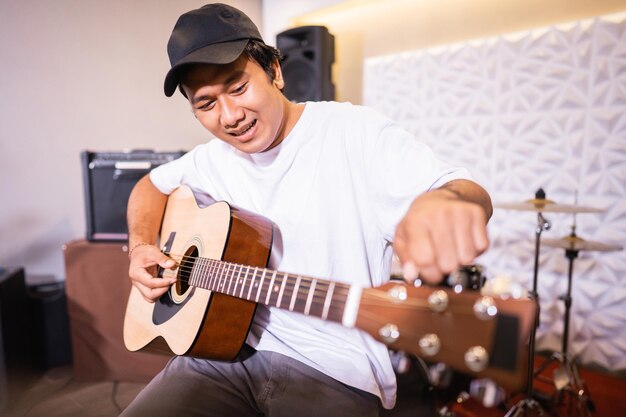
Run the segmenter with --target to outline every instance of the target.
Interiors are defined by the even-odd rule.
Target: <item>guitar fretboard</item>
[[[232,263],[206,258],[197,258],[194,262],[189,282],[191,285],[269,306],[318,317],[328,321],[342,322],[344,311],[350,288],[350,285],[299,275],[286,273],[268,269]]]

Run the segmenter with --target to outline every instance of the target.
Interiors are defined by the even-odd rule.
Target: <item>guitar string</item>
[[[248,288],[248,292],[252,294],[263,294],[263,297],[259,300],[268,305],[275,305],[280,297],[280,305],[289,302],[306,302],[309,298],[310,291],[312,287],[312,283],[305,280],[301,280],[296,291],[296,282],[293,281],[294,276],[286,276],[282,273],[275,276],[273,285],[270,286],[272,274],[267,274],[259,291],[258,279],[262,276],[252,271],[243,271],[236,279],[236,284],[232,291],[232,294],[240,293]],[[319,305],[323,304],[327,297],[327,293],[330,287],[330,283],[318,282],[311,297],[311,303]],[[337,286],[338,290],[333,292],[331,298],[334,302],[341,298],[347,298],[348,289],[343,289]],[[229,281],[227,277],[221,276],[217,276],[217,287],[223,287]],[[230,272],[236,273],[237,269],[234,266],[232,269],[222,270],[222,274]],[[262,300],[268,300],[269,293],[269,302],[264,302]],[[279,293],[282,288],[282,297]],[[227,295],[231,291],[225,291]],[[318,294],[323,291],[326,294]],[[256,298],[251,295],[250,299]],[[241,286],[245,286],[242,291]]]
[[[277,302],[271,298],[273,294],[279,295],[278,292],[281,287],[284,280],[287,280],[283,288],[283,296],[281,300],[281,305],[283,300],[291,302],[296,284],[290,280],[290,277],[297,277],[298,275],[291,273],[287,273],[276,271],[274,289],[272,292],[269,283],[274,271],[264,268],[256,267],[257,273],[254,272],[255,267],[208,258],[194,257],[183,255],[169,254],[173,259],[182,258],[177,270],[193,274],[194,265],[186,266],[187,261],[195,259],[206,260],[214,265],[208,265],[209,269],[217,265],[222,264],[226,266],[219,271],[217,276],[212,276],[209,271],[209,280],[216,278],[218,282],[216,286],[217,288],[221,285],[226,283],[230,280],[224,273],[229,273],[234,274],[238,267],[240,270],[233,290],[233,294],[229,294],[227,290],[223,293],[230,295],[236,294],[237,291],[241,291],[240,282],[241,279],[243,285],[250,285],[246,282],[250,279],[250,283],[261,277],[259,273],[265,271],[270,273],[266,275],[261,291],[263,291],[266,299],[268,291],[271,291],[270,301],[275,301],[263,304],[271,305]],[[326,301],[326,294],[316,295],[318,287],[322,291],[327,291],[333,281],[317,279],[300,275],[301,279],[299,286],[299,290],[310,290],[311,286],[312,280],[316,280],[316,287],[312,299],[312,303],[320,304]],[[336,300],[337,296],[343,296],[347,297],[349,290],[349,284],[335,282],[335,290],[332,295],[331,299]],[[294,301],[307,301],[310,295],[298,292]],[[179,277],[178,282],[189,283],[191,279],[180,279]],[[255,288],[258,292],[258,287],[252,287]],[[249,299],[245,297],[238,297],[240,298]]]
[[[361,297],[360,304],[372,306],[388,307],[390,301],[394,303],[393,305],[396,310],[405,309],[419,309],[430,310],[426,296],[420,298],[414,297],[404,300],[400,303],[386,292],[382,291],[370,291],[367,297]],[[225,275],[236,273],[238,267],[240,267],[240,271],[236,280],[248,288],[251,283],[256,283],[259,271],[258,266],[256,273],[245,265],[232,263],[205,258],[200,258],[216,264],[220,263],[226,266],[220,272],[220,276],[216,277],[221,284],[227,282],[228,277]],[[296,285],[295,283],[290,282],[289,277],[284,277],[289,274],[281,272],[282,277],[275,283],[274,287],[280,288],[283,280],[287,279],[283,291],[283,296],[280,304],[283,305],[283,300],[291,302]],[[306,279],[313,279],[308,277],[302,277],[306,280],[300,281],[299,290],[294,301],[308,301],[309,294],[301,294],[300,290],[307,291],[311,289],[311,283],[307,282]],[[472,309],[461,306],[449,305],[447,311],[459,315],[473,315]],[[317,295],[317,284],[311,302],[319,306],[326,302],[326,295],[323,294]],[[325,286],[328,288],[320,288],[320,291],[327,291],[332,282],[323,280],[317,282],[321,287]],[[269,280],[266,285],[264,281],[262,290],[266,296],[270,289]],[[343,288],[339,287],[339,295],[347,297],[348,288]],[[271,297],[274,293],[278,298],[277,289],[269,296],[272,302],[262,303],[271,306],[274,302]],[[332,294],[331,300],[336,302],[336,294]],[[245,266],[246,270],[241,277],[242,268]],[[233,290],[236,295],[238,283]],[[253,298],[239,297],[240,298],[251,300]],[[193,266],[185,269],[193,270]],[[233,295],[226,291],[225,294]],[[343,284],[345,287],[349,284]],[[247,282],[249,278],[251,282]]]
[[[272,300],[273,295],[279,296],[278,291],[283,288],[282,304],[283,300],[291,302],[296,286],[293,278],[297,278],[298,274],[273,271],[268,269],[208,258],[169,254],[174,258],[181,258],[178,269],[193,275],[194,264],[189,266],[185,265],[195,260],[207,261],[203,268],[213,269],[217,267],[220,271],[204,271],[208,276],[207,282],[213,279],[217,279],[217,284],[213,287],[218,288],[229,282],[233,283],[234,278],[236,282],[232,294],[227,291],[223,292],[228,295],[234,295],[238,292],[242,294],[241,284],[252,294],[258,290],[257,279],[261,278],[263,271],[267,272],[261,290],[267,300],[267,293],[271,291],[270,302],[262,304],[272,305],[278,300]],[[298,292],[294,301],[307,301],[310,294],[302,294],[302,291],[309,292],[312,286],[312,280],[317,281],[311,303],[321,304],[326,301],[326,294],[317,294],[319,288],[321,292],[327,292],[333,281],[313,278],[300,275],[301,279],[298,285]],[[370,292],[368,297],[362,297],[360,303],[369,305],[388,306],[389,301],[396,300],[385,292],[379,292]],[[413,297],[400,303],[394,303],[394,307],[401,308],[429,308],[426,298],[417,298]],[[335,282],[335,290],[331,298],[335,301],[336,295],[347,297],[350,284]],[[273,286],[274,290],[270,289],[270,280],[266,277],[270,277],[276,272],[275,282]],[[463,313],[466,309],[449,306],[449,311]],[[189,284],[190,279],[177,279],[181,282]],[[255,298],[237,297],[249,300]],[[219,269],[220,265],[224,265],[223,269]],[[284,280],[288,280],[283,287]],[[248,287],[253,284],[252,290]],[[468,310],[466,314],[472,314]],[[217,272],[217,276],[212,274]]]
[[[301,280],[301,286],[314,280],[316,280],[318,285],[329,285],[334,282],[323,279],[304,276],[299,274],[276,271],[261,267],[258,267],[207,258],[196,258],[183,256],[182,258],[187,260],[194,259],[206,260],[213,264],[221,264],[226,266],[226,268],[220,269],[218,279],[228,278],[227,274],[232,274],[236,273],[239,275],[243,274],[243,277],[239,276],[236,278],[246,281],[249,277],[260,278],[260,274],[264,271],[266,272],[266,277],[270,277],[275,271],[276,273],[276,278],[287,279],[300,276]],[[189,273],[193,273],[194,266],[184,266],[179,264],[179,270]],[[335,285],[344,286],[349,286],[349,284],[334,281]],[[210,274],[217,271],[206,271],[210,278],[216,277]],[[183,282],[188,282],[191,280],[179,280]],[[213,268],[214,265],[209,265],[209,269]],[[239,268],[240,268],[240,272],[234,272]],[[242,271],[244,267],[246,270]],[[255,268],[257,271],[253,272]]]
[[[233,274],[238,274],[233,292],[235,294],[239,285],[245,285],[247,289],[251,283],[256,284],[256,279],[260,277],[259,273],[263,271],[271,272],[268,277],[274,272],[268,269],[256,267],[258,272],[254,272],[255,267],[207,258],[198,257],[182,256],[184,260],[198,259],[210,262],[209,269],[221,264],[226,266],[219,271],[217,278],[219,285],[228,282],[230,274],[232,283]],[[283,289],[283,296],[281,300],[291,300],[296,285],[291,278],[297,277],[297,275],[277,271],[276,278],[281,278],[274,283],[274,288],[280,288],[283,280],[287,280],[286,284]],[[362,297],[359,303],[375,306],[388,306],[389,301],[398,301],[386,292],[382,291],[376,292],[368,292],[369,297]],[[310,291],[313,279],[317,280],[316,287],[325,292],[333,281],[320,280],[302,275],[298,290]],[[401,308],[420,308],[429,309],[426,297],[420,298],[413,297],[400,303],[394,303],[394,307]],[[337,294],[347,297],[349,290],[349,284],[335,282]],[[311,302],[319,303],[326,302],[326,294],[317,295],[315,290]],[[270,289],[269,280],[264,280],[262,290],[266,296]],[[299,291],[295,301],[308,301],[308,294],[301,295]],[[448,307],[449,311],[456,313],[456,309],[461,313],[466,310],[461,307],[457,308],[453,305]],[[183,268],[184,262],[178,266],[191,274],[193,270],[193,266]],[[181,282],[188,282],[189,280],[180,279]],[[277,294],[278,289],[271,293]],[[335,292],[331,298],[335,299]],[[266,305],[273,305],[272,301]],[[180,255],[173,255],[180,258]],[[240,268],[239,273],[235,272]],[[252,288],[258,290],[256,286]]]

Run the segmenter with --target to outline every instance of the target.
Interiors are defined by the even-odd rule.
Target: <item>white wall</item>
[[[335,63],[333,69],[333,78],[336,88],[336,100],[362,103],[363,77],[362,71],[364,58],[459,42],[571,21],[626,10],[626,0],[509,0],[503,1],[479,0],[347,0],[338,4],[294,17],[290,22],[294,25],[325,25],[335,37]]]
[[[294,26],[292,20],[294,17],[343,2],[345,0],[301,0],[297,1],[289,0],[263,0],[262,10],[263,20],[263,27],[262,34],[266,43],[275,46],[277,34]]]
[[[169,66],[166,51],[166,43],[176,20],[181,13],[205,4],[205,0],[170,1],[166,0],[56,0],[0,0],[0,266],[25,266],[28,282],[41,282],[64,279],[62,243],[85,236],[85,220],[82,177],[79,155],[82,150],[114,151],[135,148],[166,150],[188,149],[210,138],[191,115],[181,95],[169,99],[163,95],[163,78]],[[227,2],[246,11],[261,28],[261,0],[241,0]]]
[[[559,298],[567,292],[568,260],[563,249],[550,247],[548,239],[557,240],[569,235],[575,221],[577,237],[617,247],[626,243],[626,62],[623,55],[626,42],[626,12],[435,48],[421,49],[367,59],[365,63],[364,101],[397,121],[449,162],[470,168],[474,177],[488,190],[495,203],[521,202],[532,198],[540,186],[550,200],[566,204],[578,204],[606,209],[601,213],[543,213],[553,226],[542,237],[537,285],[541,314],[537,340],[537,349],[560,351],[563,336],[564,302]],[[614,372],[626,372],[626,329],[624,301],[626,297],[626,252],[582,250],[576,260],[572,278],[572,304],[568,350],[578,361]],[[489,225],[491,248],[476,261],[484,266],[488,279],[506,274],[527,289],[532,289],[534,268],[536,213],[500,209],[497,205]]]

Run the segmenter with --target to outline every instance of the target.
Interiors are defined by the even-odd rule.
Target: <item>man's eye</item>
[[[214,105],[215,101],[206,101],[206,102],[199,104],[197,107],[198,110],[209,110],[214,107]]]
[[[247,86],[247,83],[244,83],[234,89],[233,92],[234,93],[240,93],[244,91],[246,86]]]

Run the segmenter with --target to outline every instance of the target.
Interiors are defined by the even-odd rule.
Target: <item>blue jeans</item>
[[[121,415],[125,417],[196,416],[304,417],[309,416],[337,417],[356,416],[378,416],[379,399],[374,395],[343,384],[324,374],[294,359],[274,352],[258,351],[248,348],[240,359],[234,362],[222,362],[184,357],[174,357],[158,375],[147,385]]]

